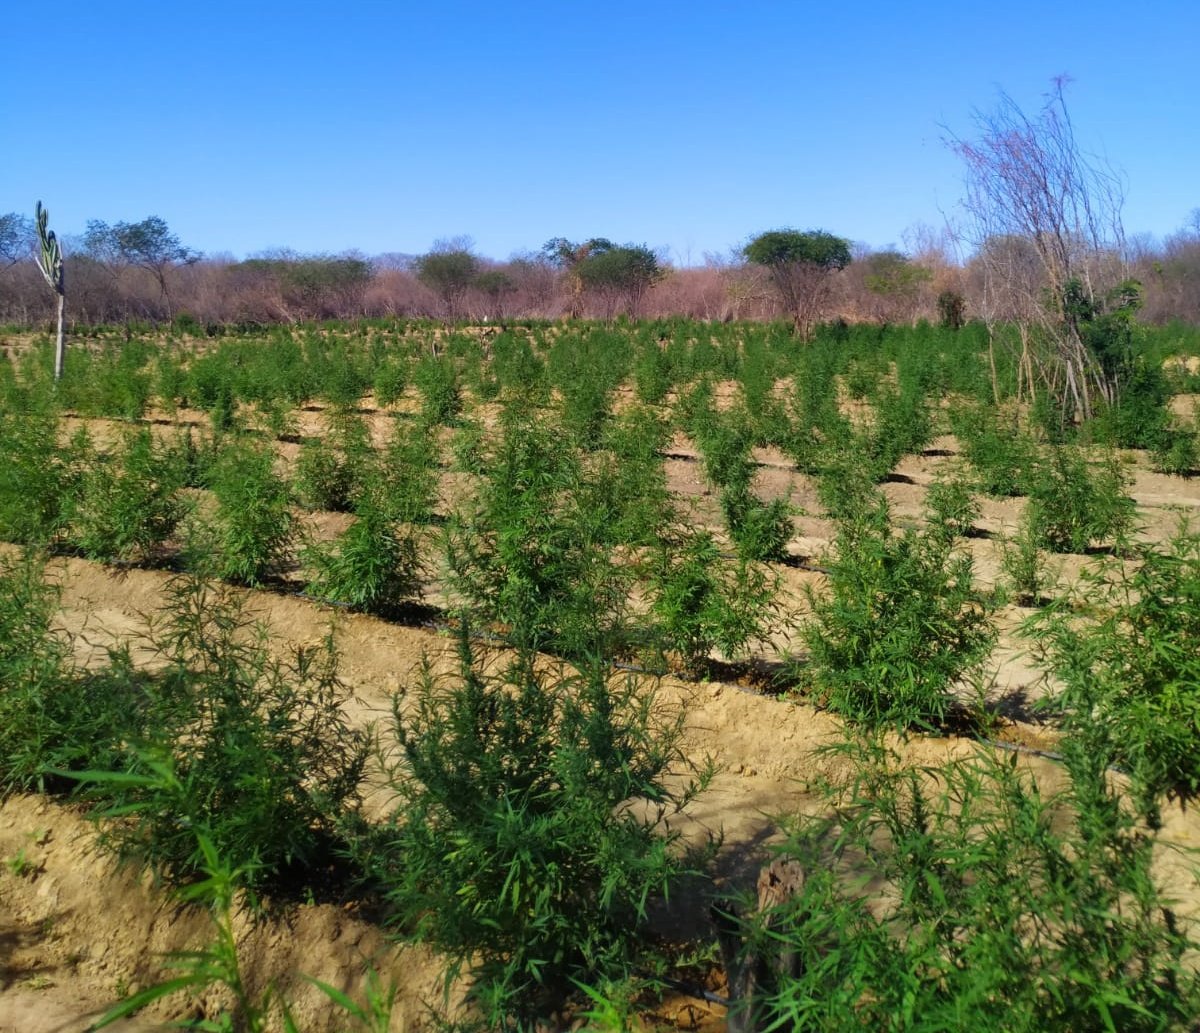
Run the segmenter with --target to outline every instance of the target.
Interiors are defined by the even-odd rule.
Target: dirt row
[[[44,1033],[82,1029],[92,1015],[157,975],[162,951],[197,947],[208,938],[207,916],[175,905],[163,892],[123,870],[96,850],[90,824],[73,807],[34,797],[14,797],[0,806],[0,953],[0,1033]],[[722,893],[751,884],[778,833],[777,816],[811,811],[815,779],[839,775],[838,761],[815,751],[839,738],[837,719],[803,702],[760,695],[721,680],[695,684],[666,677],[659,685],[661,701],[686,713],[686,751],[695,761],[711,755],[721,771],[681,827],[689,836],[723,833],[714,882]],[[399,989],[394,1029],[418,1030],[428,1023],[424,1002],[440,999],[439,960],[417,948],[396,948],[355,910],[320,905],[297,908],[262,925],[240,921],[253,986],[274,980],[293,1003],[302,1028],[321,1028],[330,1018],[327,1003],[297,972],[359,994],[367,966],[374,963]],[[289,594],[238,590],[269,629],[273,649],[318,645],[332,628],[355,722],[386,721],[394,699],[410,690],[425,657],[443,673],[453,670],[454,642],[444,634],[339,611]],[[49,574],[62,585],[62,625],[82,662],[99,662],[115,642],[143,642],[147,619],[162,607],[169,573],[139,569],[119,570],[77,559],[56,559]],[[813,484],[778,454],[762,450],[755,486],[763,498],[786,497],[798,513],[792,552],[818,558],[832,542],[832,524],[822,516]],[[1128,455],[1142,537],[1161,542],[1175,530],[1178,519],[1200,510],[1200,481],[1168,477],[1146,470],[1144,456]],[[943,437],[925,455],[905,458],[884,488],[899,524],[919,521],[928,484],[959,461],[955,440]],[[1040,677],[1015,630],[1027,612],[1013,607],[998,614],[1001,635],[990,669],[992,698],[1036,695]],[[665,463],[670,488],[698,521],[719,526],[719,509],[689,442],[677,438]],[[1018,525],[1023,500],[984,500],[977,536],[968,541],[981,585],[994,584],[1000,575],[998,539]],[[1164,850],[1159,871],[1184,916],[1200,916],[1200,892],[1183,853]],[[898,747],[909,762],[935,767],[980,748],[975,742],[951,737],[913,739]],[[677,898],[661,919],[664,931],[686,935],[705,928],[708,900],[694,894]],[[686,1028],[722,1028],[720,1010],[679,998],[668,1001],[662,1018]],[[1175,805],[1164,814],[1163,841],[1188,849],[1200,848],[1200,817]],[[802,608],[804,586],[821,584],[821,574],[781,566],[785,607]],[[1001,730],[1004,738],[1036,748],[1054,748],[1053,730],[1014,721]],[[1048,788],[1061,781],[1059,766],[1042,755],[1022,754],[1021,763]],[[1065,584],[1075,583],[1088,557],[1054,558]],[[784,630],[762,652],[770,659],[795,646],[794,631]],[[314,521],[333,534],[345,516],[318,514]],[[119,422],[87,421],[98,435],[120,431]],[[126,1026],[127,1031],[157,1028],[160,1013]],[[323,433],[323,413],[305,413],[314,433]],[[367,804],[377,814],[387,809],[387,799],[374,796]]]
[[[207,938],[206,916],[175,906],[162,893],[97,853],[88,823],[73,808],[38,798],[16,797],[0,805],[0,859],[24,858],[0,871],[0,943],[5,961],[0,984],[0,1029],[36,1033],[80,1028],[88,1014],[154,977],[159,952],[196,946]],[[722,892],[750,885],[778,833],[775,816],[810,811],[815,802],[808,789],[816,777],[838,777],[838,761],[814,751],[838,738],[838,720],[803,703],[762,696],[722,682],[694,684],[667,678],[659,686],[664,705],[686,708],[686,752],[695,759],[712,756],[721,772],[681,827],[689,835],[723,833],[715,880]],[[425,1001],[438,997],[438,960],[419,950],[389,948],[382,934],[351,911],[325,905],[299,908],[262,926],[242,925],[254,986],[274,979],[295,1003],[305,1026],[318,1027],[329,1018],[325,1001],[294,974],[300,971],[359,993],[367,963],[376,964],[400,989],[395,1029],[421,1028]],[[448,636],[324,608],[303,599],[246,590],[251,612],[270,627],[273,648],[317,644],[332,626],[345,680],[355,698],[349,710],[356,721],[380,720],[411,685],[424,657],[445,672],[453,667],[453,643]],[[140,639],[148,616],[161,607],[168,574],[144,570],[116,571],[85,560],[55,560],[51,574],[62,584],[62,628],[74,636],[80,659],[94,659],[112,642]],[[916,738],[899,747],[908,762],[935,767],[980,748],[974,742],[953,738]],[[1181,856],[1167,851],[1161,867],[1183,914],[1200,914],[1200,894]],[[662,920],[665,932],[683,935],[704,929],[707,900],[679,897]],[[1163,840],[1188,848],[1200,847],[1200,819],[1192,812],[1169,808]],[[693,1026],[720,1022],[720,1010],[680,999],[671,1003]],[[1024,754],[1021,763],[1050,788],[1062,778],[1056,763],[1043,757]],[[1036,745],[1053,745],[1044,728],[1016,729]]]

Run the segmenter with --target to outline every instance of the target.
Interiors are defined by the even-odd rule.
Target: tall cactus
[[[61,248],[54,232],[48,230],[48,213],[39,200],[36,206],[36,222],[40,248],[36,260],[45,279],[58,298],[57,329],[54,376],[56,382],[62,378],[65,356],[64,325],[65,297],[65,285],[64,266]]]

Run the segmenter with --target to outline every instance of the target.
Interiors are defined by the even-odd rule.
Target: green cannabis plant
[[[1000,1030],[1016,1033],[1189,1032],[1200,1009],[1200,979],[1189,959],[1198,947],[1176,916],[1154,870],[1155,838],[1122,803],[1105,774],[1105,759],[1076,744],[1066,747],[1067,786],[1058,794],[1045,793],[1014,755],[998,756],[984,751],[928,771],[901,763],[875,740],[842,746],[854,774],[824,789],[825,815],[790,821],[784,854],[798,863],[804,879],[798,893],[743,922],[745,951],[733,967],[751,966],[759,978],[730,1014],[731,1027],[749,1031],[882,1029],[911,1031]]]
[[[1131,528],[1135,514],[1135,503],[1125,492],[1129,479],[1115,454],[1109,454],[1100,464],[1092,464],[1083,451],[1067,446],[1055,446],[1040,469],[1031,491],[1030,509],[1039,540],[1044,548],[1056,553],[1084,553],[1096,543],[1114,542],[1124,537]]]
[[[93,454],[80,475],[76,494],[69,508],[67,537],[86,557],[107,562],[149,559],[173,534],[185,514],[186,505],[179,491],[183,486],[180,470],[169,451],[156,445],[148,430],[144,429],[127,435],[115,454],[102,458]]]
[[[192,520],[193,540],[188,546],[193,569],[248,586],[258,586],[277,571],[289,553],[294,533],[294,523],[290,507],[291,492],[288,484],[276,473],[274,452],[242,441],[236,441],[225,447],[208,472],[208,484],[215,499],[215,508],[208,520],[198,509],[199,519]]]
[[[466,633],[460,640],[460,668],[453,678],[437,679],[428,666],[405,700],[394,703],[394,727],[399,749],[389,774],[400,805],[371,847],[369,860],[398,929],[432,945],[449,959],[448,982],[465,972],[488,1028],[529,1029],[571,994],[575,981],[629,977],[643,956],[649,907],[702,861],[686,851],[668,819],[689,805],[711,776],[711,770],[692,771],[679,750],[683,716],[665,713],[652,688],[595,664],[545,669],[526,653],[504,667],[488,666],[472,653]]]
[[[680,531],[674,534],[665,534],[653,558],[648,581],[652,599],[651,612],[654,623],[654,635],[662,652],[677,655],[687,674],[701,674],[715,649],[728,659],[738,659],[749,644],[767,637],[779,579],[764,566],[742,558],[731,560],[722,555],[711,534],[701,531],[691,533]]]
[[[104,842],[118,853],[179,884],[204,871],[205,858],[196,841],[195,829],[205,829],[215,848],[235,867],[246,869],[250,887],[288,888],[333,864],[344,845],[345,816],[355,808],[370,747],[369,732],[349,725],[343,707],[349,694],[337,675],[337,657],[330,641],[316,647],[296,647],[279,659],[268,650],[266,629],[253,623],[241,596],[219,583],[184,574],[170,584],[167,608],[148,629],[148,644],[160,661],[148,695],[155,717],[132,742],[123,763],[113,769],[80,773]]]
[[[1027,629],[1037,652],[1059,686],[1046,705],[1061,715],[1065,731],[1128,772],[1136,796],[1146,814],[1156,817],[1159,803],[1165,796],[1193,797],[1200,789],[1200,572],[1200,536],[1182,527],[1165,546],[1138,545],[1129,559],[1109,558],[1086,572],[1076,596],[1064,598],[1030,620]]]
[[[838,712],[866,725],[889,724],[904,728],[937,728],[943,723],[954,701],[954,684],[978,671],[994,640],[990,600],[974,587],[971,555],[956,548],[956,540],[935,517],[929,529],[893,531],[885,498],[865,496],[857,512],[839,518],[827,589],[807,591],[811,614],[800,630],[810,657],[796,672],[809,689]]]
[[[628,634],[628,598],[634,571],[611,553],[606,510],[596,506],[578,453],[526,412],[508,412],[486,465],[487,473],[474,500],[451,517],[446,538],[447,556],[453,588],[463,601],[462,612],[472,620],[499,628],[520,648],[552,650],[568,656],[612,656],[624,650]]]

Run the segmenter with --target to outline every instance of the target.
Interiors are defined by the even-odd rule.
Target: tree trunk
[[[57,326],[57,334],[55,355],[54,378],[55,382],[61,380],[64,371],[65,359],[64,318],[65,304],[65,293],[58,293]]]

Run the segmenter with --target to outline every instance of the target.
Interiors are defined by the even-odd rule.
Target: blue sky
[[[276,246],[308,252],[423,252],[438,238],[470,235],[483,256],[502,258],[556,236],[580,239],[598,235],[665,248],[677,263],[697,263],[773,226],[822,228],[876,247],[902,242],[905,228],[922,221],[939,227],[962,195],[960,163],[943,143],[948,129],[970,136],[972,108],[990,109],[1001,87],[1032,112],[1055,74],[1074,78],[1067,97],[1081,144],[1102,154],[1127,177],[1126,230],[1164,235],[1178,229],[1200,202],[1200,96],[1194,69],[1200,7],[1194,0],[1141,4],[954,3],[660,2],[339,2],[67,2],[10,4],[3,15],[4,59],[0,63],[0,211],[29,211],[41,197],[61,234],[80,233],[89,218],[134,221],[157,214],[192,248],[241,256]]]

